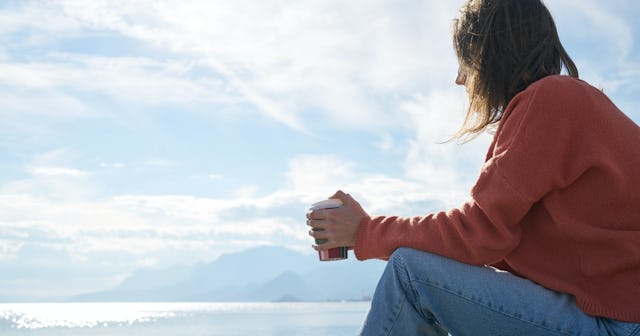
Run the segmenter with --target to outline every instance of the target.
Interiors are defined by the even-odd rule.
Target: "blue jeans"
[[[578,308],[572,296],[547,289],[531,281],[491,267],[473,266],[432,254],[407,248],[401,248],[393,252],[375,292],[370,310],[362,328],[361,335],[417,335],[490,336],[511,335],[542,336],[551,335],[600,336],[604,335],[629,336],[640,335],[640,324],[587,315]]]

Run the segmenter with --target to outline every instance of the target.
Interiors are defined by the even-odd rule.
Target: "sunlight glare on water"
[[[329,333],[335,335],[352,335],[356,333],[369,307],[369,302],[272,302],[182,303],[164,303],[151,302],[147,303],[36,303],[0,304],[0,335],[52,335],[63,330],[65,335],[118,335],[124,333],[133,333],[137,335],[168,335],[184,331],[191,335],[238,335],[256,333],[264,335],[321,335]]]
[[[186,312],[197,309],[198,304],[135,303],[79,303],[67,304],[45,303],[30,303],[28,304],[6,304],[0,305],[0,319],[11,321],[16,328],[27,328],[66,327],[70,328],[81,327],[93,327],[110,323],[130,324],[141,322],[149,322],[161,318],[174,317],[177,312]],[[209,304],[212,308],[216,309],[216,304]]]

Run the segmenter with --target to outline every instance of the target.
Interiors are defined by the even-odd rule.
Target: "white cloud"
[[[347,185],[356,179],[353,169],[353,163],[346,162],[337,157],[329,155],[303,155],[290,160],[289,169],[287,173],[289,184],[288,189],[304,195],[304,200],[308,202],[313,202],[318,199],[323,199],[330,196],[341,187]]]
[[[394,139],[392,135],[388,133],[384,133],[380,138],[376,144],[376,145],[380,150],[384,152],[388,151],[392,149],[394,145]]]
[[[602,42],[607,44],[607,48],[604,48],[611,57],[610,61],[619,62],[623,61],[628,57],[634,42],[634,36],[631,25],[634,22],[628,22],[619,15],[622,14],[621,9],[628,9],[632,10],[638,5],[634,2],[630,2],[623,4],[626,0],[621,0],[606,2],[594,0],[565,0],[550,3],[552,12],[556,21],[563,26],[574,28],[570,31],[560,31],[561,38],[564,33],[577,35],[594,43],[594,41]]]
[[[463,145],[453,142],[445,143],[459,128],[465,113],[466,97],[462,88],[456,90],[442,91],[435,91],[427,95],[417,96],[403,105],[403,109],[414,128],[415,133],[410,142],[405,162],[405,173],[407,177],[421,181],[428,190],[437,193],[446,193],[457,194],[466,196],[471,187],[482,164],[489,142],[488,136],[484,136]],[[457,197],[460,201],[462,196]]]
[[[154,106],[170,104],[189,106],[201,103],[214,104],[219,103],[234,104],[238,100],[218,78],[206,76],[195,77],[193,68],[199,66],[188,60],[156,60],[148,58],[85,56],[66,54],[46,55],[42,61],[48,63],[0,63],[0,84],[11,88],[0,95],[0,100],[5,108],[4,113],[38,114],[54,116],[67,116],[76,117],[98,115],[99,106],[82,95],[97,93],[107,95],[117,101]]]
[[[191,61],[163,61],[142,58],[82,56],[69,54],[45,55],[44,64],[6,64],[4,82],[43,89],[64,86],[107,93],[119,99],[127,98],[132,101],[161,103],[173,99],[183,104],[195,101],[211,102],[226,97],[238,98],[253,104],[270,117],[302,132],[309,131],[302,121],[307,110],[319,108],[340,125],[352,127],[388,127],[398,123],[394,111],[395,94],[421,91],[438,81],[452,81],[455,62],[450,46],[449,21],[455,14],[456,4],[415,4],[411,6],[398,6],[382,1],[374,1],[356,5],[337,1],[319,2],[307,1],[285,4],[278,1],[236,1],[206,2],[138,1],[133,3],[58,1],[42,7],[26,6],[12,20],[21,22],[17,30],[33,29],[46,36],[47,30],[36,23],[29,25],[29,18],[46,17],[53,26],[50,39],[63,41],[87,31],[109,32],[166,50]],[[211,76],[186,78],[174,69],[187,70],[194,65],[209,69]],[[442,49],[449,50],[450,57],[443,57]],[[8,76],[19,71],[23,76]]]
[[[224,178],[224,176],[220,174],[212,173],[211,173],[207,175],[208,178],[212,180],[219,180]]]
[[[16,237],[11,236],[7,236],[6,229],[2,229],[0,232],[2,235],[2,237],[6,237],[6,239],[0,239],[0,262],[5,261],[12,260],[16,258],[18,254],[24,243],[16,239]],[[23,233],[19,233],[18,236],[23,236],[22,239],[26,238]]]
[[[29,197],[55,200],[59,202],[92,199],[96,197],[97,188],[92,181],[93,172],[74,167],[78,154],[73,151],[64,148],[60,148],[37,154],[33,158],[22,170],[29,175],[18,178],[9,179],[4,185],[0,185],[0,195],[24,195],[28,199]],[[24,211],[30,212],[25,208]]]
[[[189,259],[169,259],[157,262],[165,266],[174,263],[210,259],[226,251],[236,251],[259,241],[263,244],[277,244],[300,249],[309,244],[301,210],[300,219],[274,214],[260,215],[258,204],[265,203],[260,199],[219,200],[186,196],[153,196],[137,195],[121,196],[108,200],[93,200],[85,202],[59,202],[53,199],[37,198],[26,195],[0,195],[0,216],[3,220],[3,235],[14,243],[4,245],[0,258],[10,260],[18,256],[18,251],[26,244],[41,244],[67,251],[70,257],[81,263],[102,253],[116,253],[126,258],[114,261],[115,263],[130,264],[126,257],[153,256],[161,255],[170,250],[190,255]],[[247,218],[233,219],[223,218],[224,214],[232,211],[244,212]]]
[[[255,192],[240,194],[221,199],[181,195],[122,195],[111,197],[59,197],[61,187],[66,193],[70,187],[81,195],[86,195],[85,190],[93,190],[97,182],[91,175],[85,176],[78,170],[67,168],[40,168],[31,180],[22,181],[31,188],[21,189],[12,184],[3,187],[0,197],[0,216],[4,233],[16,243],[1,252],[4,258],[12,258],[23,243],[44,244],[66,250],[74,260],[82,261],[95,253],[121,253],[135,255],[155,255],[167,250],[191,251],[192,257],[217,255],[222,250],[236,250],[258,242],[284,245],[299,249],[309,245],[304,222],[305,207],[313,202],[328,197],[340,187],[351,193],[370,211],[376,213],[406,213],[443,206],[441,194],[425,189],[421,182],[409,179],[405,180],[360,170],[356,165],[332,156],[303,155],[292,160],[287,174],[289,182],[280,189],[266,195],[259,195]],[[75,178],[77,174],[87,177],[74,184],[49,184],[48,179],[61,175]],[[70,154],[64,151],[53,151],[39,156],[36,162],[55,162]],[[46,193],[35,193],[31,191],[45,186],[51,190]]]
[[[0,81],[43,90],[65,86],[107,93],[113,97],[149,104],[171,102],[179,104],[245,101],[255,105],[269,117],[303,132],[312,132],[306,123],[309,111],[319,111],[343,127],[368,128],[402,127],[402,116],[396,113],[402,104],[402,96],[418,94],[454,80],[456,63],[450,40],[450,20],[456,16],[459,2],[413,3],[406,7],[384,1],[370,1],[365,4],[340,1],[301,1],[285,4],[275,1],[139,1],[128,3],[101,1],[55,1],[44,4],[29,3],[3,15],[7,23],[0,27],[0,34],[31,30],[46,38],[39,42],[45,44],[46,40],[61,41],[94,31],[137,40],[171,53],[172,57],[140,58],[60,54],[46,55],[38,62],[5,64],[0,74]],[[626,64],[635,40],[629,23],[617,16],[613,4],[566,0],[550,3],[559,21],[583,28],[585,36],[605,36],[602,40],[615,58]],[[190,69],[197,69],[201,74],[195,78],[189,76]],[[582,15],[565,16],[578,10]],[[202,69],[207,69],[209,73],[202,76]],[[606,78],[615,85],[614,78]]]
[[[31,172],[36,175],[54,176],[58,175],[73,176],[84,176],[89,174],[89,173],[81,170],[72,168],[56,167],[31,167]]]
[[[23,121],[28,117],[32,116],[62,118],[84,118],[96,115],[95,111],[89,105],[78,98],[65,93],[53,91],[23,90],[13,87],[10,89],[0,92],[0,104],[4,107],[0,111],[0,115],[4,118],[6,127],[6,122],[10,120],[14,125],[18,124],[22,129],[26,129],[26,134],[33,134],[27,130],[33,130],[35,126]]]
[[[438,152],[434,150],[430,150],[425,157],[415,161],[423,160],[422,166],[417,167],[413,166],[407,169],[407,175],[399,177],[389,176],[369,171],[350,162],[331,156],[324,156],[306,155],[295,158],[291,162],[288,174],[290,184],[282,191],[277,192],[271,197],[289,195],[288,199],[291,203],[291,197],[298,197],[305,205],[328,197],[338,190],[342,190],[351,194],[357,199],[370,214],[418,215],[455,206],[468,198],[468,181],[461,178],[454,172],[446,173],[450,170],[456,169],[453,160],[445,161],[447,151]],[[412,176],[413,171],[426,166],[429,160],[444,161],[434,170],[421,172]],[[419,165],[413,161],[411,165]]]
[[[126,166],[124,163],[120,162],[109,163],[107,162],[101,162],[100,164],[99,162],[99,167],[104,168],[109,168],[120,169],[125,167]]]
[[[10,10],[6,10],[0,11],[0,34],[9,36],[13,33],[22,31],[27,29],[34,32],[34,35],[29,35],[26,39],[23,37],[19,39],[7,39],[8,43],[24,44],[28,45],[36,43],[39,44],[48,42],[47,35],[61,36],[78,30],[79,26],[73,18],[65,15],[60,11],[60,7],[54,2],[20,2],[15,4],[9,5]]]
[[[172,167],[177,165],[177,163],[173,161],[165,159],[150,159],[142,162],[143,165],[159,167]]]
[[[616,98],[624,92],[637,92],[639,87],[636,80],[640,61],[636,54],[639,44],[638,34],[635,30],[635,18],[640,12],[640,7],[637,2],[626,0],[620,0],[604,2],[593,0],[563,0],[548,3],[559,27],[559,34],[565,45],[569,47],[568,52],[577,64],[582,78]],[[633,110],[626,113],[635,113]]]

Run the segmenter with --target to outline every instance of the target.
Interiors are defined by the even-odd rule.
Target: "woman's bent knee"
[[[393,252],[389,260],[391,262],[399,261],[407,267],[410,268],[414,268],[415,266],[428,269],[433,267],[437,267],[440,265],[447,264],[456,261],[435,254],[407,247],[400,247]]]

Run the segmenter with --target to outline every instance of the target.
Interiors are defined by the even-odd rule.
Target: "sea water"
[[[111,336],[115,335],[158,336],[180,335],[201,336],[263,335],[284,336],[356,335],[370,306],[370,302],[258,302],[254,303],[226,302],[224,303],[30,303],[0,304],[0,335],[6,336],[21,335],[54,336]]]

